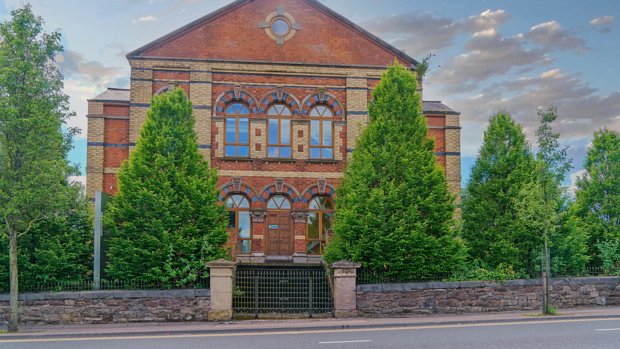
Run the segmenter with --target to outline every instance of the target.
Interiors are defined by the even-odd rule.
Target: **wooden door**
[[[277,211],[273,212],[269,212],[267,220],[267,247],[266,255],[274,255],[289,256],[293,254],[293,237],[290,212],[286,211],[282,211],[280,212]]]

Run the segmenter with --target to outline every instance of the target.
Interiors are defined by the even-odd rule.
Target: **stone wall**
[[[210,290],[178,290],[112,291],[69,292],[51,293],[33,293],[20,295],[20,322],[28,324],[87,324],[110,323],[145,322],[206,321],[210,307]],[[8,321],[9,307],[9,295],[0,295],[0,322]]]
[[[360,314],[375,315],[396,315],[446,313],[468,313],[502,311],[512,311],[540,309],[542,300],[542,280],[514,280],[503,283],[489,282],[445,282],[357,285],[357,304]],[[620,305],[620,277],[606,277],[604,278],[585,278],[557,279],[552,281],[552,305],[558,308],[567,308],[585,306],[597,306]]]

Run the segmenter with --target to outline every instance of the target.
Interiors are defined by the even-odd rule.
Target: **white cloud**
[[[568,193],[572,196],[574,197],[577,190],[577,183],[578,179],[582,178],[586,173],[586,169],[581,169],[570,174],[570,185],[568,188]]]
[[[133,20],[132,22],[134,23],[138,23],[153,22],[157,21],[157,18],[154,16],[151,15],[147,16],[143,16]]]
[[[605,16],[601,17],[595,18],[590,21],[590,25],[591,24],[596,26],[609,24],[614,22],[616,18],[613,16]]]
[[[70,176],[69,179],[70,182],[80,184],[84,189],[86,186],[86,176]]]
[[[559,23],[555,21],[548,21],[550,22],[541,23],[531,27],[529,31],[525,36],[534,42],[543,46],[544,48],[549,49],[555,48],[561,50],[573,50],[579,52],[585,51],[586,48],[584,40],[575,36],[567,30],[563,29]]]

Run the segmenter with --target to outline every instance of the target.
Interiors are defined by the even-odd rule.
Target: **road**
[[[574,349],[620,349],[620,319],[582,319],[571,320],[451,325],[358,329],[247,333],[190,334],[161,336],[153,335],[149,336],[98,338],[38,339],[3,340],[0,334],[0,348],[5,349],[25,348],[48,349],[76,349],[80,348],[97,349],[166,349],[170,348],[181,349],[231,349],[320,348],[324,349],[335,348],[411,348],[415,349],[438,348],[511,349],[515,348]]]

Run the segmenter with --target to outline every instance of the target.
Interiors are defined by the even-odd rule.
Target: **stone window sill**
[[[297,159],[289,158],[267,158],[263,160],[268,163],[270,162],[283,163],[296,163],[297,161]]]
[[[306,161],[307,163],[320,164],[336,164],[340,162],[340,160],[330,159],[307,159]]]
[[[247,157],[221,157],[217,159],[221,160],[220,161],[239,162],[252,162],[254,159]]]

